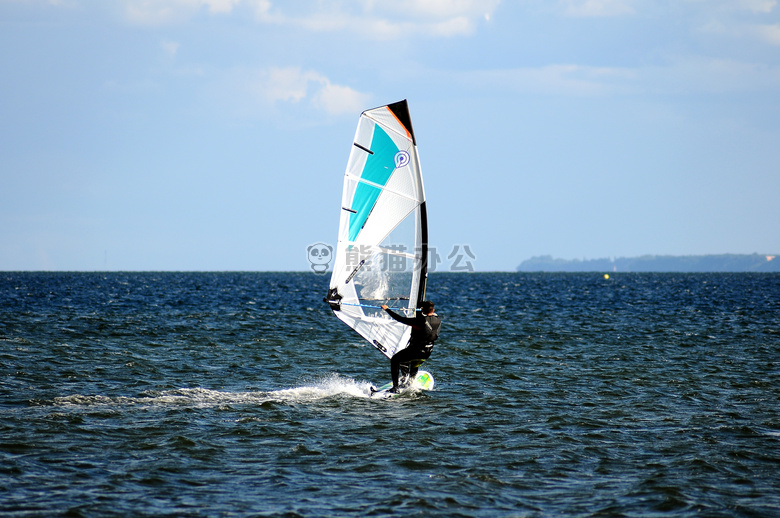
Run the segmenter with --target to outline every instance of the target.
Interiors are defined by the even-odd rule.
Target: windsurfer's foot
[[[397,393],[399,392],[399,388],[397,387],[393,387],[388,390],[389,393]]]

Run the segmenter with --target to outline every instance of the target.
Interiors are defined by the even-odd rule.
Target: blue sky
[[[457,245],[469,245],[475,270],[512,270],[523,260],[542,253],[569,259],[633,256],[645,254],[779,253],[780,245],[780,7],[776,0],[482,0],[350,0],[49,0],[0,0],[0,270],[308,270],[306,247],[316,242],[336,243],[343,172],[361,110],[408,98],[419,148],[429,206],[431,243],[443,258],[438,270],[452,267],[447,257]]]

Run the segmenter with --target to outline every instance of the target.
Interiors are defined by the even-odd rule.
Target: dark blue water
[[[780,274],[614,274],[607,280],[600,274],[432,274],[428,291],[444,321],[442,336],[427,367],[436,377],[436,390],[385,400],[368,399],[369,385],[389,380],[389,362],[333,317],[323,300],[328,280],[310,273],[0,273],[0,515],[5,516],[723,516],[780,516]]]

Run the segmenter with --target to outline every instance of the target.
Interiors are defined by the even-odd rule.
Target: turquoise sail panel
[[[395,143],[380,126],[375,125],[370,148],[373,153],[368,156],[361,178],[378,185],[385,186],[395,169],[395,156],[399,150]],[[363,183],[359,183],[354,192],[351,209],[356,212],[350,214],[348,240],[354,242],[359,234],[381,193],[381,188]]]

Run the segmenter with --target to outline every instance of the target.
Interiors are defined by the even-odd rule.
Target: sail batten
[[[427,219],[423,184],[416,144],[406,101],[367,110],[361,114],[345,172],[339,223],[339,237],[327,299],[336,316],[357,332],[389,358],[408,344],[411,328],[392,319],[377,307],[384,304],[410,317],[424,297],[427,271]]]
[[[399,191],[394,190],[389,188],[385,186],[384,187],[364,179],[357,178],[352,175],[346,175],[346,178],[352,179],[360,183],[379,188],[380,190],[385,191],[392,194],[406,198],[410,200],[415,200],[416,202],[416,197],[411,196]]]
[[[355,142],[353,145],[366,152],[371,155],[375,154],[370,149],[363,146]]]

